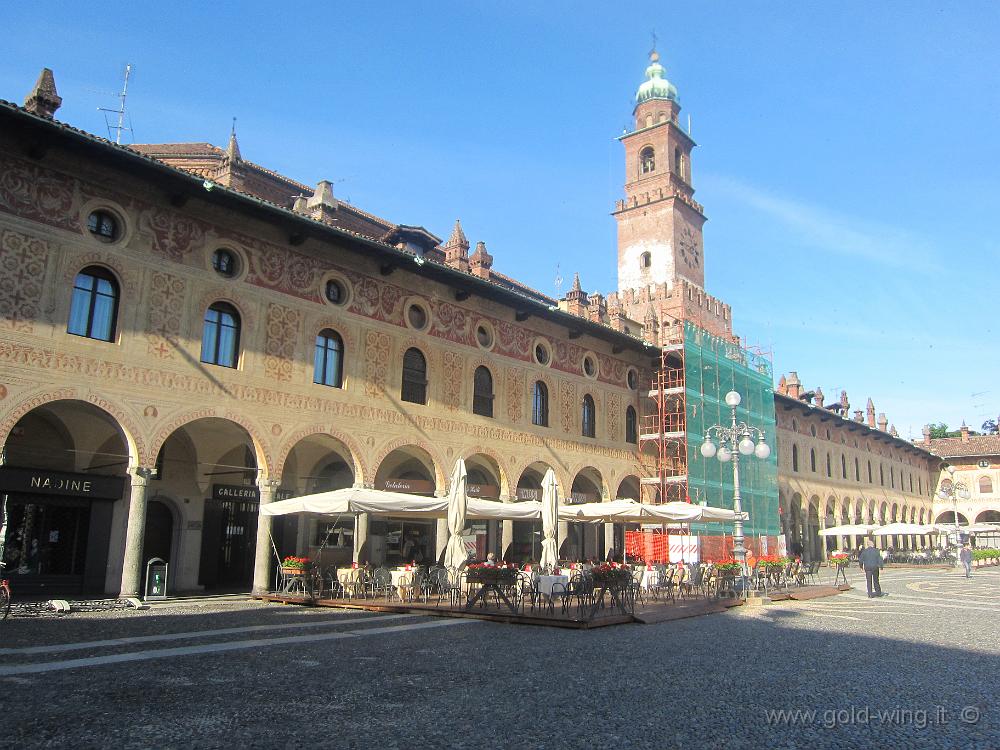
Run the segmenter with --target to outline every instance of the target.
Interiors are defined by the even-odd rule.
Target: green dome
[[[666,99],[674,101],[679,101],[676,87],[664,77],[665,70],[659,62],[659,55],[655,51],[650,54],[651,64],[646,68],[645,75],[647,80],[641,84],[637,91],[635,103],[639,104],[650,99]]]

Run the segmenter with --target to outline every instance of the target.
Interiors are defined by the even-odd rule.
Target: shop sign
[[[238,485],[212,484],[212,500],[249,500],[259,502],[260,496],[259,487],[256,485]],[[295,496],[295,492],[291,490],[279,488],[275,492],[274,498],[276,501],[288,499]]]
[[[494,485],[467,484],[467,493],[470,497],[479,498],[495,499],[499,498],[499,487]]]
[[[516,499],[519,501],[541,501],[541,490],[539,489],[526,488],[518,487],[516,490]]]
[[[117,500],[122,497],[125,486],[125,477],[57,472],[9,467],[0,467],[0,491],[8,493],[22,493]]]
[[[425,480],[403,479],[386,479],[379,483],[378,489],[395,492],[429,494],[433,494],[435,490],[435,486],[433,482]]]

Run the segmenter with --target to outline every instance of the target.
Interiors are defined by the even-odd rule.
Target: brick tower
[[[654,316],[662,335],[671,335],[677,320],[689,320],[717,335],[732,337],[730,307],[705,293],[705,281],[702,228],[706,220],[702,206],[695,201],[691,173],[691,153],[696,144],[678,123],[680,108],[676,87],[666,78],[656,50],[651,53],[644,81],[637,89],[634,130],[619,137],[625,148],[625,198],[618,201],[614,213],[618,228],[618,292],[616,299],[630,319],[641,321]]]

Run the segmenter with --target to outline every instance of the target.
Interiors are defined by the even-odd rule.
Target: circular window
[[[214,251],[212,258],[212,267],[219,275],[228,278],[232,278],[238,274],[238,261],[235,253],[225,248],[221,248]]]
[[[121,229],[119,220],[110,211],[99,209],[88,214],[87,227],[92,236],[103,242],[109,243],[118,240],[121,235]]]
[[[424,330],[428,323],[428,315],[424,307],[418,304],[414,303],[407,308],[406,317],[409,326],[417,330]]]
[[[339,305],[343,304],[346,298],[346,293],[343,285],[338,279],[330,279],[325,283],[324,293],[326,300],[332,304]]]
[[[494,336],[491,326],[485,322],[481,322],[477,325],[475,334],[477,343],[482,349],[491,349],[494,342]]]
[[[584,356],[583,361],[583,370],[585,375],[590,378],[595,378],[597,374],[597,363],[595,357],[589,354]]]
[[[983,459],[978,462],[979,469],[980,468],[989,468],[990,464],[989,460]]]
[[[550,362],[551,356],[548,345],[542,341],[536,341],[533,352],[535,361],[538,364],[544,366],[548,366]]]
[[[638,390],[638,372],[634,369],[630,369],[627,373],[627,384],[629,389],[634,390]]]

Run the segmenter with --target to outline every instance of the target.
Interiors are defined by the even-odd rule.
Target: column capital
[[[275,490],[280,486],[281,480],[280,478],[260,478],[257,482],[258,487],[262,490],[266,489]]]
[[[131,465],[128,470],[131,486],[146,486],[156,473],[154,468],[134,465]]]

